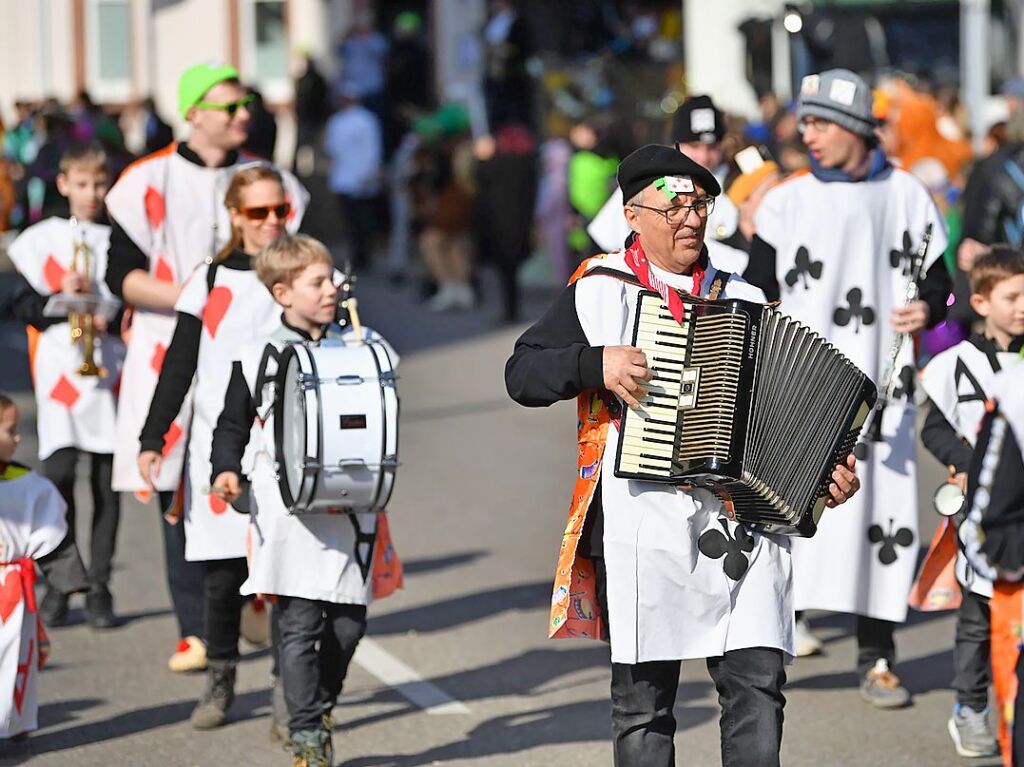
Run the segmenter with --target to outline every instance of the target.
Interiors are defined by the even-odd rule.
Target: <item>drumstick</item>
[[[344,303],[344,308],[348,311],[349,317],[356,340],[359,344],[363,343],[363,332],[358,313],[358,303],[356,298],[353,296],[346,299]]]

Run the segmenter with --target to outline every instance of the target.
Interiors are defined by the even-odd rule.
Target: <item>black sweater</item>
[[[179,412],[195,376],[198,360],[203,325],[201,320],[190,314],[178,312],[172,340],[166,352],[148,414],[140,435],[140,451],[162,451],[164,446],[164,436]],[[252,269],[252,258],[241,250],[235,250],[223,261],[211,267],[212,272],[217,267],[247,271]]]

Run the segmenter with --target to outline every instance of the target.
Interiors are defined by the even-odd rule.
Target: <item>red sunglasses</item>
[[[285,202],[274,206],[262,206],[244,207],[239,210],[247,219],[255,221],[260,221],[264,220],[269,216],[271,211],[275,213],[276,217],[280,220],[284,220],[289,214],[291,210],[291,206],[289,202]]]

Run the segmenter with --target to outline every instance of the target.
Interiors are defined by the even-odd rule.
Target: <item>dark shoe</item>
[[[88,624],[94,629],[109,629],[117,626],[118,622],[112,606],[112,595],[106,586],[93,586],[86,595],[85,611]]]
[[[863,699],[878,708],[885,709],[903,708],[911,704],[911,696],[908,690],[902,686],[900,679],[889,667],[888,662],[884,659],[878,659],[872,668],[862,680],[860,689]]]
[[[322,726],[326,737],[325,750],[328,766],[333,765],[333,733],[334,723],[332,715],[329,711],[321,716]]]
[[[39,615],[46,627],[51,628],[60,627],[66,625],[68,613],[68,597],[52,587],[48,589],[39,607]]]
[[[278,742],[283,744],[284,748],[290,748],[290,736],[288,722],[289,718],[284,694],[283,685],[279,676],[273,676],[271,691],[271,715],[270,738],[272,742]]]
[[[236,677],[236,661],[208,660],[208,688],[195,707],[190,717],[193,728],[200,730],[215,729],[226,721],[228,711],[234,700],[234,692]]]
[[[326,749],[327,734],[322,730],[302,730],[292,734],[293,767],[331,767],[331,762]]]

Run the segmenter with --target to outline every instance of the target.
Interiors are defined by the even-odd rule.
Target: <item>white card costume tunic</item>
[[[768,191],[756,216],[757,235],[776,249],[776,275],[781,293],[781,311],[804,323],[830,341],[874,381],[881,379],[892,342],[891,311],[905,303],[910,255],[919,244],[927,224],[933,224],[932,238],[922,274],[943,254],[947,243],[945,223],[926,190],[912,175],[900,169],[892,169],[872,181],[823,183],[810,173],[799,175]],[[912,344],[906,343],[896,368],[900,373],[896,399],[886,408],[882,424],[883,442],[872,446],[869,458],[857,465],[863,489],[836,513],[826,513],[814,538],[793,540],[796,609],[822,609],[899,622],[905,620],[908,596],[918,556],[915,411],[906,394],[915,378]]]
[[[107,377],[77,375],[84,358],[84,343],[72,343],[70,325],[61,321],[40,332],[31,359],[36,402],[39,459],[44,460],[57,450],[70,447],[94,453],[111,454],[115,448],[116,395],[125,354],[124,344],[116,334],[97,333],[94,357],[97,364],[107,369]],[[68,219],[51,217],[28,228],[15,240],[8,251],[12,262],[36,293],[44,297],[60,293],[63,278],[71,271],[76,238],[89,251],[92,292],[107,298],[113,298],[104,280],[106,269],[110,227],[81,221],[74,229]],[[80,254],[79,270],[84,268],[84,254]]]
[[[199,264],[213,257],[227,242],[231,229],[223,197],[234,173],[245,166],[264,162],[243,153],[234,165],[220,168],[203,167],[180,156],[175,143],[131,165],[107,194],[106,203],[109,214],[149,259],[149,275],[172,284],[182,284]],[[145,420],[162,362],[174,328],[174,312],[136,309],[129,339],[117,419],[118,442],[114,460],[113,487],[120,491],[141,491],[146,489],[137,467],[140,431]],[[176,490],[183,466],[184,440],[191,415],[191,400],[186,398],[181,411],[166,436],[163,463],[156,485],[160,491]],[[290,173],[281,171],[292,210],[286,225],[288,232],[297,232],[308,202],[308,193]]]
[[[986,411],[985,405],[999,370],[1008,369],[1019,362],[1019,355],[1014,352],[999,352],[995,354],[995,366],[986,353],[967,339],[935,356],[922,372],[919,379],[922,387],[953,429],[974,448],[979,427]],[[992,597],[992,582],[974,570],[969,564],[963,550],[958,548],[955,566],[956,577],[960,584],[981,596]]]
[[[612,465],[619,434],[613,421],[608,430],[601,485],[604,526],[603,544],[606,567],[612,662],[631,664],[659,660],[713,657],[732,650],[753,647],[778,648],[792,656],[794,615],[788,538],[751,533],[720,515],[723,503],[706,489],[686,490],[670,485],[617,478]],[[581,277],[576,283],[576,313],[590,346],[630,345],[632,340],[638,287],[608,276]],[[763,303],[762,291],[734,276],[727,284],[723,296]],[[726,555],[715,560],[699,551],[698,540],[704,535],[721,536]],[[650,264],[653,273],[670,286],[691,290],[693,277],[665,272]],[[632,275],[621,254],[611,254],[595,263]],[[717,272],[712,266],[705,273],[701,293],[705,296]]]
[[[253,270],[232,269],[220,264],[215,271],[213,288],[208,291],[208,266],[202,263],[184,285],[175,310],[200,319],[202,326],[193,392],[192,418],[187,438],[187,460],[185,518],[186,541],[185,556],[189,562],[245,557],[246,515],[237,513],[223,500],[206,492],[210,484],[211,464],[210,457],[213,433],[223,407],[233,359],[241,347],[267,338],[280,324],[281,309]]]
[[[37,728],[37,690],[40,650],[37,615],[27,609],[24,588],[26,581],[19,564],[0,565],[0,740]],[[55,486],[49,481],[35,473],[12,465],[0,479],[0,562],[17,563],[21,558],[37,559],[54,551],[66,535],[66,506]],[[24,567],[34,567],[30,561]]]
[[[258,414],[264,425],[254,424],[242,471],[250,478],[252,512],[249,533],[249,577],[240,590],[244,594],[268,594],[298,597],[341,604],[370,604],[373,594],[373,563],[377,526],[377,513],[290,515],[282,500],[275,468],[274,422],[272,413],[273,385],[265,385]],[[240,358],[251,396],[257,397],[256,385],[265,344],[255,344],[245,349]],[[280,323],[270,342],[279,350],[289,341],[303,341],[300,335]],[[372,329],[364,326],[364,339],[384,344],[395,368],[400,360],[390,345]],[[336,335],[329,332],[328,337],[351,342],[355,339],[350,329]],[[276,362],[271,360],[268,370],[276,372]]]

